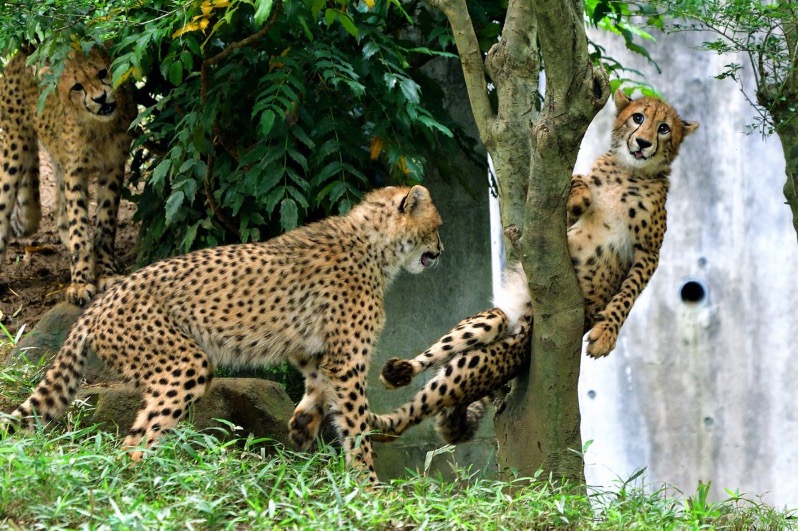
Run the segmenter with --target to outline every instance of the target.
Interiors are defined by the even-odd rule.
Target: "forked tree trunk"
[[[530,476],[540,469],[557,479],[584,482],[577,386],[579,375],[584,306],[567,247],[565,206],[572,172],[581,140],[590,122],[608,99],[609,90],[605,72],[593,67],[588,56],[581,1],[562,0],[510,0],[501,41],[492,48],[484,64],[464,0],[429,0],[430,4],[442,10],[450,21],[462,63],[471,105],[482,140],[491,154],[499,183],[501,212],[511,258],[522,261],[529,280],[535,315],[530,374],[519,377],[495,422],[499,446],[499,462],[504,473]],[[545,101],[540,114],[536,110],[541,57],[546,69]],[[486,71],[498,94],[498,109],[492,109],[487,96]]]

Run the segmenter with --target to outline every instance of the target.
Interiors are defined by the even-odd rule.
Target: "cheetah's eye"
[[[664,135],[668,134],[671,132],[671,128],[666,124],[660,124],[658,131],[659,134]]]
[[[83,91],[84,89],[83,85],[79,83],[75,83],[71,88],[72,91]]]
[[[632,115],[632,117],[633,121],[637,124],[642,124],[644,121],[644,116],[640,113],[636,113]]]
[[[99,71],[97,75],[100,80],[104,79],[107,77],[108,73],[107,69],[103,69]]]

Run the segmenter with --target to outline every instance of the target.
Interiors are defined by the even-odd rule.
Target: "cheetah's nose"
[[[640,149],[644,149],[651,146],[653,144],[652,143],[646,140],[637,137],[636,142],[640,148]]]

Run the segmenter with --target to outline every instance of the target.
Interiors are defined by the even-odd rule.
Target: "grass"
[[[776,531],[796,528],[796,512],[777,509],[730,492],[727,500],[712,503],[708,498],[709,485],[701,485],[692,496],[676,496],[667,487],[653,489],[640,486],[642,471],[620,484],[614,493],[556,485],[544,477],[525,478],[507,484],[459,469],[453,482],[421,473],[372,489],[347,472],[337,449],[325,446],[312,453],[297,453],[286,450],[269,451],[257,440],[221,441],[211,433],[195,431],[183,424],[141,462],[133,464],[119,447],[119,437],[84,424],[80,410],[57,427],[28,434],[15,434],[0,440],[0,529],[86,529],[135,530],[208,529],[387,530],[422,529],[489,530],[493,529],[598,530],[673,530],[712,529]],[[0,369],[0,395],[15,401],[26,396],[42,367],[9,366]],[[449,453],[443,449],[429,458],[446,459]]]

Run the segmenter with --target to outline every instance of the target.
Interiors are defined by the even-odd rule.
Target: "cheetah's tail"
[[[437,420],[436,429],[440,437],[449,444],[457,444],[469,441],[473,438],[486,411],[488,403],[488,397],[484,397],[466,406],[457,406],[446,408],[437,415]]]
[[[512,334],[517,333],[522,320],[526,317],[531,319],[532,307],[527,278],[521,264],[517,262],[508,266],[504,273],[500,289],[494,295],[494,305],[502,310],[507,316],[509,320],[508,333]]]
[[[82,376],[88,352],[87,343],[90,334],[91,322],[94,318],[90,308],[77,321],[47,372],[30,397],[11,413],[11,419],[5,418],[0,421],[0,427],[10,432],[17,427],[24,429],[32,429],[39,422],[46,424],[60,417],[71,402],[75,395]]]

